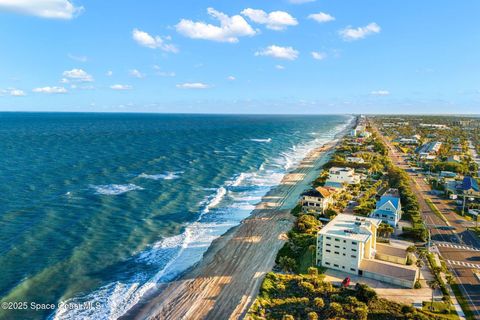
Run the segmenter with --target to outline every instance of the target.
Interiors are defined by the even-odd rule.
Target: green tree
[[[325,304],[323,299],[319,297],[318,297],[314,299],[314,303],[316,307],[320,309],[324,308]]]
[[[426,282],[428,283],[428,284],[431,288],[432,289],[431,304],[430,310],[433,311],[433,307],[434,291],[440,287],[440,284],[438,280],[436,279]]]
[[[311,320],[318,320],[318,314],[315,312],[309,312],[308,315],[308,319]]]
[[[295,268],[296,267],[296,263],[294,259],[286,256],[283,256],[279,258],[279,264],[283,271],[286,272],[292,272]]]

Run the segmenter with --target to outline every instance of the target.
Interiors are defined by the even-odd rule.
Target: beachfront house
[[[326,187],[342,188],[344,184],[359,184],[361,177],[354,172],[356,171],[352,168],[344,167],[332,167],[329,171],[329,175],[327,180],[325,184]]]
[[[370,217],[379,219],[395,228],[398,224],[401,217],[401,203],[399,193],[397,189],[390,189],[381,196],[381,198],[377,201],[375,210],[370,214]]]
[[[323,187],[317,187],[317,188],[309,190],[303,193],[301,200],[302,210],[307,213],[322,213],[332,205],[334,201],[333,196],[334,193],[332,189],[327,188]]]
[[[348,273],[366,277],[393,284],[409,288],[413,288],[414,284],[418,277],[418,268],[406,265],[407,258],[406,247],[402,247],[398,245],[377,244],[377,229],[381,223],[381,219],[359,217],[347,214],[339,214],[319,231],[317,236],[316,265]]]

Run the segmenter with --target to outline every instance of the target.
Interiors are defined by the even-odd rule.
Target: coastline
[[[297,168],[285,175],[281,183],[266,194],[249,217],[212,242],[203,259],[172,282],[160,285],[158,289],[144,298],[140,303],[126,313],[121,319],[143,319],[147,318],[164,319],[211,319],[242,318],[255,298],[264,275],[272,269],[277,252],[285,242],[287,233],[291,228],[295,219],[289,212],[296,204],[300,195],[319,174],[322,164],[328,161],[333,149],[355,122],[354,117],[342,131],[337,134],[333,140],[311,151],[300,163]]]

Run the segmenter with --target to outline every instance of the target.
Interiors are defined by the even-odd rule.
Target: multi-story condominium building
[[[369,215],[373,218],[381,219],[385,223],[389,224],[393,227],[396,227],[401,217],[402,210],[400,198],[399,193],[397,189],[388,189],[381,197],[376,204],[376,209]]]
[[[316,261],[317,265],[356,275],[363,276],[406,287],[413,287],[418,275],[418,268],[405,265],[407,256],[405,248],[382,244],[377,244],[377,230],[381,222],[381,219],[367,218],[346,214],[339,214],[319,231],[317,237],[317,252]]]
[[[442,145],[442,142],[437,141],[433,141],[425,144],[418,148],[417,152],[420,158],[423,159],[435,159]]]
[[[334,191],[331,189],[323,187],[318,187],[307,191],[302,194],[301,205],[302,203],[302,210],[305,212],[323,213],[327,209],[333,204],[333,197]]]

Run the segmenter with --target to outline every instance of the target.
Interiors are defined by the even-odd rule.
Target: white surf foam
[[[254,138],[250,139],[250,141],[257,142],[269,143],[273,140],[271,138],[263,139],[252,139]]]
[[[138,178],[141,178],[155,180],[171,180],[180,178],[180,175],[184,172],[180,171],[177,171],[179,172],[167,172],[160,174],[149,174],[143,173],[139,175],[138,174]]]
[[[97,194],[106,195],[119,195],[130,191],[137,190],[143,190],[143,188],[134,184],[111,184],[107,185],[90,185],[90,188],[94,189]]]

